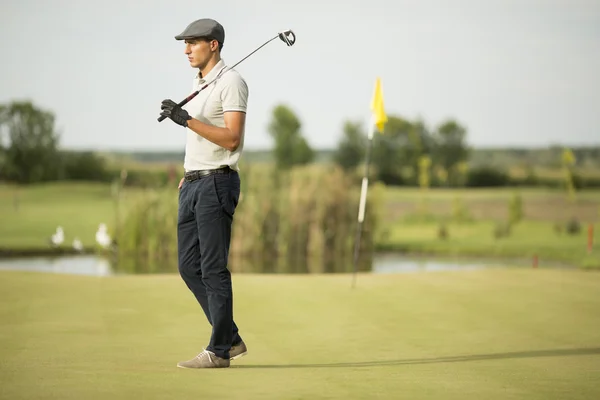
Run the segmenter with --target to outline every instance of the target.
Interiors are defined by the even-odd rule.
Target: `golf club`
[[[221,71],[214,79],[207,83],[199,89],[195,91],[177,105],[182,106],[186,104],[199,94],[203,90],[219,78],[222,74],[235,67],[247,58],[273,40],[278,38],[282,40],[288,47],[294,45],[296,40],[296,36],[292,30],[287,30],[279,33],[275,36],[257,48],[245,57],[232,66]],[[167,118],[166,116],[161,116],[157,119],[160,122]]]

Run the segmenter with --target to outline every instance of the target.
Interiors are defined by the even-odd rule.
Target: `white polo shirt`
[[[183,107],[192,117],[204,123],[225,128],[224,113],[228,111],[239,111],[246,112],[249,92],[246,82],[236,70],[231,69],[222,73],[219,78],[200,93]],[[212,169],[228,166],[234,170],[239,171],[238,163],[243,150],[244,140],[244,135],[242,135],[238,148],[233,152],[213,143],[187,128],[187,138],[185,152],[184,167],[185,171]],[[194,79],[192,91],[199,90],[204,84],[220,74],[226,66],[222,58],[209,73],[206,77],[201,78],[197,75]]]

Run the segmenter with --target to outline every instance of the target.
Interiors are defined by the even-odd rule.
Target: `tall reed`
[[[278,171],[271,165],[252,164],[243,167],[241,174],[242,187],[239,205],[235,213],[230,254],[230,269],[234,272],[265,273],[322,273],[347,272],[352,270],[354,243],[356,234],[359,197],[359,188],[350,177],[337,167],[321,165],[312,165],[297,167],[287,171]],[[127,272],[177,271],[176,233],[177,229],[177,189],[172,189],[149,191],[123,215],[117,239],[119,262]],[[369,270],[371,265],[374,238],[381,215],[383,188],[376,183],[369,188],[365,220],[360,245],[361,253],[359,270]]]
[[[119,271],[134,273],[172,272],[177,270],[177,209],[178,203],[177,189],[148,189],[129,207],[117,222],[118,226],[116,239],[117,247],[115,268]]]

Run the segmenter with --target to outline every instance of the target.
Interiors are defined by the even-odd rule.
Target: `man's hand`
[[[179,183],[178,189],[180,190],[184,181],[184,177],[183,179],[182,177]]]
[[[192,119],[192,118],[187,111],[183,109],[173,101],[168,99],[162,101],[161,108],[163,110],[160,115],[165,116],[169,118],[176,123],[186,128],[188,125],[187,121]]]

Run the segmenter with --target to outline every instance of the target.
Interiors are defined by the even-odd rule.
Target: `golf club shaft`
[[[240,60],[232,66],[224,70],[216,77],[209,82],[204,85],[199,89],[195,91],[186,98],[177,104],[181,107],[186,104],[199,94],[203,90],[207,87],[217,79],[223,74],[229,70],[235,68],[239,64],[246,59],[273,40],[278,38],[282,34],[278,33],[277,35],[270,39],[250,53],[245,57]],[[159,123],[168,117],[161,115],[158,119]]]

